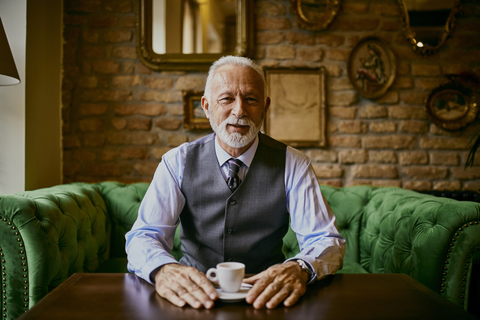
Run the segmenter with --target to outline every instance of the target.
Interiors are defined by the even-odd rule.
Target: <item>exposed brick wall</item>
[[[265,66],[326,67],[328,74],[327,147],[302,149],[311,158],[320,183],[341,186],[364,184],[379,186],[394,186],[419,190],[478,190],[480,186],[480,154],[474,167],[464,170],[470,137],[475,129],[472,125],[458,132],[447,132],[431,123],[424,109],[424,100],[432,89],[447,81],[444,75],[469,70],[480,74],[480,7],[474,0],[464,1],[464,13],[458,17],[455,30],[440,53],[423,58],[411,50],[401,31],[402,23],[395,1],[344,0],[341,11],[327,31],[315,32],[299,29],[291,10],[289,1],[257,0],[255,6],[256,61]],[[154,72],[146,68],[137,58],[135,47],[135,17],[133,0],[117,1],[65,0],[64,31],[65,44],[64,49],[63,114],[64,182],[114,180],[129,182],[150,181],[162,155],[171,148],[204,135],[210,131],[188,131],[183,128],[182,90],[203,90],[206,74],[189,72]],[[349,81],[346,70],[349,53],[360,39],[371,35],[379,36],[388,41],[397,58],[398,70],[396,80],[386,95],[376,100],[365,99],[356,93]]]

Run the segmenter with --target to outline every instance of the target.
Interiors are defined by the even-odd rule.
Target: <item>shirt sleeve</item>
[[[173,247],[175,231],[179,223],[179,216],[185,204],[185,199],[180,189],[183,172],[184,148],[179,149],[165,154],[157,168],[152,181],[141,203],[136,221],[130,231],[126,233],[126,249],[128,260],[127,269],[152,284],[151,273],[162,265],[169,263],[178,263],[170,253]]]
[[[299,253],[294,257],[287,260],[303,259],[311,268],[315,274],[311,281],[321,279],[341,269],[345,252],[346,240],[338,233],[335,216],[321,192],[317,179],[309,158],[294,148],[288,147],[286,157],[286,174],[285,178],[286,184],[287,205],[290,216],[290,226],[296,234],[300,249]]]

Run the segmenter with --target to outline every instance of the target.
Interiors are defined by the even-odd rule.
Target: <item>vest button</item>
[[[227,232],[230,234],[234,231],[230,228],[226,230],[228,231]]]
[[[230,200],[230,204],[232,205],[235,205],[236,203],[236,201],[234,200]]]

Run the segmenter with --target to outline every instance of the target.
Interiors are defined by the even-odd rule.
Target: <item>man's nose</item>
[[[245,102],[240,98],[236,98],[234,104],[232,111],[232,114],[236,116],[239,119],[244,117],[247,115],[245,107]]]

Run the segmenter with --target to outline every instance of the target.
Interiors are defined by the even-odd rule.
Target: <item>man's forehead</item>
[[[263,82],[259,74],[253,68],[246,66],[225,65],[218,68],[215,73],[214,79],[219,80],[223,82],[227,80],[242,79],[248,79]]]

